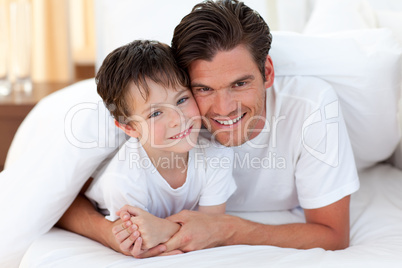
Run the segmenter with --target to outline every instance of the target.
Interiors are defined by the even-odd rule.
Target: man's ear
[[[266,81],[264,82],[265,86],[266,89],[272,86],[273,84],[275,75],[274,70],[272,58],[269,56],[271,55],[267,55],[267,57],[265,63],[265,79]]]
[[[136,138],[140,137],[140,132],[135,128],[128,124],[123,124],[119,122],[116,120],[114,120],[115,125],[122,130],[128,135],[132,137]]]

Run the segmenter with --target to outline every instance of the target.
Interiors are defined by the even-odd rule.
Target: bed
[[[379,164],[360,173],[361,189],[351,198],[351,245],[348,249],[340,251],[327,251],[320,249],[300,250],[279,248],[268,246],[256,246],[240,245],[208,249],[175,256],[161,257],[139,260],[124,256],[93,241],[66,231],[54,228],[32,244],[24,256],[20,267],[185,267],[354,267],[401,267],[402,263],[402,194],[402,171],[395,168],[388,164]],[[257,221],[274,224],[294,222],[303,222],[303,216],[300,210],[265,213],[244,213],[237,215]]]
[[[332,85],[338,95],[353,147],[361,185],[359,191],[351,196],[351,243],[348,249],[337,251],[327,251],[318,248],[307,250],[288,249],[269,246],[238,245],[202,250],[178,255],[138,260],[115,252],[90,239],[57,228],[53,226],[72,202],[87,178],[96,170],[98,164],[112,154],[126,138],[124,134],[118,131],[96,92],[94,79],[83,81],[61,90],[43,99],[26,118],[18,130],[8,154],[5,170],[0,175],[0,208],[4,216],[0,222],[0,267],[231,267],[402,267],[402,158],[400,109],[399,104],[402,75],[402,35],[399,31],[402,18],[402,9],[382,10],[371,1],[356,0],[352,2],[342,0],[302,1],[310,6],[314,4],[302,33],[279,31],[273,33],[273,43],[271,52],[277,77],[298,76],[314,76]],[[238,213],[234,215],[271,225],[304,221],[302,210],[297,208],[290,211],[282,211],[251,213]],[[342,18],[337,30],[328,20],[334,13],[334,2],[344,4],[336,10]],[[118,43],[108,44],[103,42],[98,57],[103,58],[105,53]],[[114,12],[113,1],[99,1],[110,14]],[[106,40],[110,37],[106,31],[102,37]],[[111,31],[113,38],[120,38],[115,32]],[[120,26],[111,22],[112,28]]]

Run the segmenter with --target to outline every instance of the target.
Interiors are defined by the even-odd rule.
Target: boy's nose
[[[169,127],[173,128],[181,125],[184,121],[184,116],[182,112],[178,109],[171,109],[171,110],[168,115],[169,117]]]

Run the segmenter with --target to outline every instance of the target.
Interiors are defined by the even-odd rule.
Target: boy
[[[233,151],[198,137],[201,121],[197,105],[188,86],[189,82],[186,74],[178,68],[169,46],[155,41],[137,40],[115,50],[106,57],[96,77],[98,92],[115,119],[116,126],[123,130],[130,138],[108,164],[96,176],[86,192],[87,196],[109,220],[114,221],[119,214],[118,210],[126,204],[138,207],[138,212],[131,219],[132,223],[137,225],[141,235],[132,247],[138,255],[144,251],[166,241],[179,230],[180,224],[163,219],[184,209],[195,209],[207,213],[225,213],[225,203],[236,188],[232,175]],[[215,159],[212,167],[212,159]]]

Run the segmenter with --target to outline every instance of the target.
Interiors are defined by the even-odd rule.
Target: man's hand
[[[121,252],[126,255],[130,255],[134,256],[143,253],[138,251],[138,244],[141,249],[142,240],[140,239],[137,244],[137,247],[134,248],[135,244],[140,236],[137,225],[133,224],[130,219],[130,215],[124,215],[123,218],[116,221],[112,229],[112,232],[114,236],[115,242],[117,243],[118,249],[117,251]]]
[[[57,224],[58,227],[80,234],[99,242],[113,249],[126,255],[132,255],[126,250],[128,249],[127,245],[130,240],[131,244],[138,238],[134,235],[130,236],[135,230],[137,226],[134,226],[125,231],[126,227],[123,228],[123,222],[120,218],[114,222],[109,221],[101,214],[95,210],[90,201],[80,194],[61,218]],[[116,239],[115,234],[120,233],[119,234]],[[125,230],[124,232],[118,233],[123,230]]]

